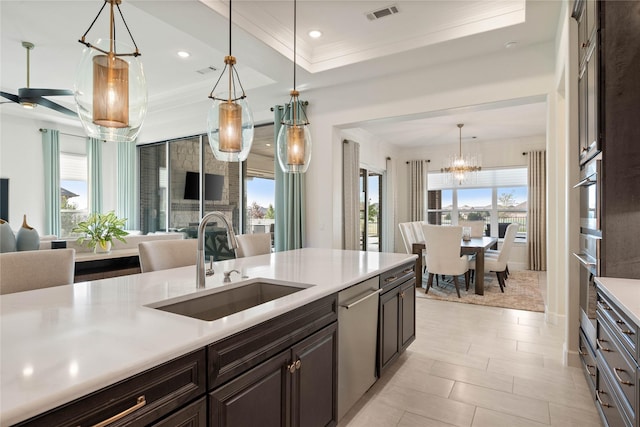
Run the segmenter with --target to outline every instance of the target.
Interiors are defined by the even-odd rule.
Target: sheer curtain
[[[88,166],[88,184],[89,200],[90,204],[89,209],[90,213],[102,213],[102,201],[103,197],[102,186],[103,182],[102,171],[102,141],[95,138],[87,138],[86,147]]]
[[[424,216],[425,183],[424,160],[413,160],[408,162],[409,168],[409,221],[424,221]]]
[[[60,237],[61,226],[60,211],[61,192],[60,189],[60,164],[59,131],[50,129],[42,129],[42,138],[44,169],[45,207],[45,223],[46,229],[44,234],[53,234]]]
[[[350,250],[360,250],[359,229],[359,222],[360,214],[359,209],[360,205],[359,196],[360,189],[359,184],[360,165],[359,156],[359,144],[353,141],[343,140],[343,249]]]
[[[117,166],[118,174],[117,181],[118,195],[117,214],[119,217],[127,219],[125,226],[128,230],[136,229],[138,224],[137,217],[136,194],[137,185],[136,162],[136,157],[137,149],[135,143],[118,143],[117,150],[118,161]]]
[[[546,270],[546,161],[546,151],[530,151],[528,154],[528,231],[527,235],[528,243],[529,269],[534,270],[542,271]]]
[[[281,169],[276,154],[274,158],[275,178],[275,218],[274,245],[276,251],[282,251],[296,249],[304,247],[304,240],[306,224],[305,215],[306,194],[305,185],[305,174],[284,173]],[[276,146],[277,139],[284,113],[284,107],[276,105],[273,109],[274,113],[274,146]],[[299,101],[304,105],[306,103]]]

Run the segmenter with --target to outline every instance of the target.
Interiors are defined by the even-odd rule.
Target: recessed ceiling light
[[[308,35],[312,38],[318,38],[322,36],[322,32],[318,30],[312,30],[308,32]]]
[[[179,51],[178,50],[177,55],[182,58],[186,58],[190,57],[190,53],[186,51]]]

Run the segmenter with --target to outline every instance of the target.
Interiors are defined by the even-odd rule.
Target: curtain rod
[[[85,139],[87,138],[86,136],[73,134],[63,132],[59,132],[59,134],[63,135]],[[41,128],[38,130],[42,133],[45,133],[49,130],[47,129]]]
[[[425,159],[427,160],[422,160],[425,162],[430,163],[430,159]],[[407,161],[406,160],[406,164],[408,164],[411,162]]]

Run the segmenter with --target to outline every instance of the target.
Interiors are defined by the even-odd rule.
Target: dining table
[[[472,237],[468,240],[461,239],[461,255],[469,255],[474,254],[476,255],[475,292],[478,295],[484,295],[484,256],[485,250],[498,244],[498,237],[490,237],[484,236],[482,237]],[[426,247],[425,242],[417,242],[412,244],[412,253],[419,255],[416,262],[416,287],[422,287],[422,254]]]

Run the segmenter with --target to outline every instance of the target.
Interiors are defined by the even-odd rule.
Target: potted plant
[[[81,245],[86,242],[88,246],[96,252],[109,252],[114,238],[126,243],[124,236],[129,234],[123,229],[127,218],[118,218],[113,211],[104,214],[100,213],[91,214],[86,221],[79,222],[76,227],[72,230],[75,233],[83,233],[77,240]]]

